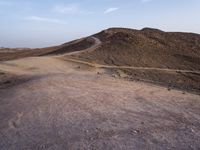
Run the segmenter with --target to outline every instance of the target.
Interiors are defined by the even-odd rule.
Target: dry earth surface
[[[44,57],[34,57],[4,62],[0,63],[1,79],[5,81],[0,88],[0,146],[2,150],[27,149],[183,149],[200,149],[200,96],[175,90],[168,91],[166,88],[139,82],[131,82],[121,79],[112,77],[112,72],[106,69],[92,67],[82,64],[68,61],[64,61],[62,57],[48,56]]]
[[[200,68],[199,58],[200,36],[195,34],[177,33],[165,33],[159,30],[145,29],[140,31],[136,30],[122,29],[109,29],[93,36],[74,41],[58,46],[40,49],[1,49],[0,56],[0,149],[4,150],[27,149],[109,149],[142,149],[178,149],[185,150],[192,149],[196,150],[200,149]],[[180,90],[168,88],[169,84],[174,86]]]

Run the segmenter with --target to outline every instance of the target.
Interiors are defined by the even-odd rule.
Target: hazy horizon
[[[111,27],[120,27],[137,29],[141,29],[145,27],[157,28],[166,31],[171,31],[200,33],[200,11],[200,1],[196,0],[170,0],[166,1],[162,0],[134,0],[136,1],[128,0],[98,0],[94,1],[90,0],[59,0],[55,1],[51,0],[45,0],[41,1],[37,0],[0,0],[0,17],[1,21],[0,36],[0,47],[43,47],[57,45],[82,37],[90,35]]]

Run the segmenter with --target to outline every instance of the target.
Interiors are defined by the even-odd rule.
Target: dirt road
[[[102,42],[97,38],[92,36],[91,39],[94,40],[94,44],[90,47],[87,49],[82,50],[68,53],[64,54],[63,56],[73,55],[82,53],[83,52],[89,52],[95,50],[100,46]]]
[[[49,57],[44,57],[26,58],[13,61],[3,62],[0,63],[0,72],[5,75],[10,74],[18,80],[23,81],[16,84],[6,81],[7,86],[0,89],[0,146],[1,150],[32,149],[47,149],[51,150],[56,149],[105,149],[128,149],[179,149],[183,150],[194,149],[200,149],[200,96],[174,90],[169,91],[165,88],[148,84],[136,82],[131,82],[111,77],[108,70],[105,68],[91,67],[83,63],[82,64],[70,61],[64,61],[60,58],[47,56]]]
[[[77,63],[79,63],[91,66],[92,67],[100,68],[115,69],[126,69],[141,70],[146,70],[159,71],[174,72],[187,73],[191,73],[200,74],[200,71],[186,70],[175,69],[161,68],[145,67],[141,67],[125,66],[121,66],[105,65],[93,63],[88,62],[80,60],[69,58],[65,58],[65,60],[71,61]]]

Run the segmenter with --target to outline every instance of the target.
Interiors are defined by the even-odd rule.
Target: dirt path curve
[[[79,54],[83,52],[87,52],[92,51],[96,49],[100,46],[102,42],[97,38],[92,36],[92,37],[90,38],[94,40],[94,44],[90,47],[86,49],[78,51],[72,52],[65,54],[63,55],[65,56],[70,55]]]
[[[84,61],[71,58],[63,58],[66,60],[74,62],[88,65],[93,67],[100,68],[120,69],[126,69],[141,70],[146,70],[159,71],[174,72],[187,73],[191,73],[200,74],[200,71],[186,70],[173,69],[161,68],[155,68],[145,67],[141,67],[125,66],[119,66],[109,65],[105,65],[93,63],[88,62]]]

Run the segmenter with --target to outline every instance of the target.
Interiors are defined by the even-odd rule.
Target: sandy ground
[[[90,67],[86,65],[68,61],[64,61],[56,57],[34,57],[0,63],[0,72],[5,74],[10,74],[18,80],[27,79],[23,82],[18,82],[12,85],[12,82],[4,82],[11,85],[0,88],[0,150],[31,149],[47,149],[51,150],[58,149],[120,149],[163,149],[179,149],[183,150],[194,149],[200,149],[200,96],[179,91],[174,90],[168,91],[166,88],[139,82],[131,82],[112,77],[107,69]]]

